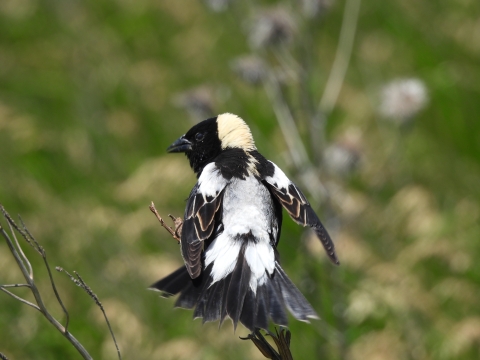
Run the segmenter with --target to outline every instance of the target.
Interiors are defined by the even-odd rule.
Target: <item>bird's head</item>
[[[241,149],[248,153],[256,149],[251,132],[247,124],[239,117],[230,113],[226,113],[203,121],[195,125],[185,134],[168,147],[167,151],[171,153],[178,152],[184,152],[188,158],[191,166],[195,173],[200,173],[205,165],[211,162],[224,151],[228,151],[228,149]]]

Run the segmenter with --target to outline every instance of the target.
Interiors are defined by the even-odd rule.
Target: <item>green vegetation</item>
[[[348,69],[337,100],[324,107],[325,123],[313,117],[325,89],[334,62],[346,1],[323,0],[320,14],[302,12],[300,4],[317,4],[313,1],[261,1],[233,1],[224,12],[214,12],[206,5],[223,1],[97,0],[0,0],[0,202],[12,215],[19,213],[48,255],[51,267],[60,266],[71,272],[75,269],[99,297],[109,317],[124,359],[263,359],[253,343],[239,340],[248,334],[241,326],[235,334],[230,323],[201,325],[201,320],[192,321],[192,312],[173,308],[174,299],[162,299],[145,288],[183,263],[177,243],[162,229],[147,207],[153,200],[162,216],[183,214],[184,201],[196,180],[184,156],[164,153],[167,146],[191,126],[200,109],[191,107],[193,95],[204,113],[236,112],[250,124],[260,152],[281,166],[306,192],[337,244],[341,267],[330,265],[319,243],[286,218],[279,247],[284,268],[323,318],[308,325],[291,319],[291,347],[294,359],[480,359],[480,262],[476,261],[480,254],[480,2],[465,0],[362,2]],[[0,292],[0,352],[12,359],[80,359],[79,354],[38,312]],[[93,301],[62,274],[54,273],[57,286],[71,317],[70,330],[95,359],[116,359],[116,352],[102,314]],[[275,100],[275,87],[248,84],[232,72],[234,58],[255,52],[279,83],[284,102],[291,110],[312,166],[294,162],[277,120],[280,103]],[[398,78],[418,78],[429,92],[420,111],[388,121],[390,114],[378,111],[383,86]],[[287,32],[278,45],[252,47],[262,34],[250,35],[262,15],[274,8]],[[34,266],[35,280],[56,319],[63,319],[38,253],[25,244],[23,248]],[[2,237],[0,244],[0,285],[22,282],[22,276]],[[346,152],[349,166],[339,168],[321,155],[337,159],[338,150]],[[32,301],[28,289],[19,288],[13,292]],[[315,185],[316,181],[327,189],[328,197]]]

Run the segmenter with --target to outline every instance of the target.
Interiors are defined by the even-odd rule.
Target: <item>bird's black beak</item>
[[[173,143],[167,148],[167,152],[171,153],[184,152],[188,151],[192,149],[192,143],[188,140],[183,135]]]

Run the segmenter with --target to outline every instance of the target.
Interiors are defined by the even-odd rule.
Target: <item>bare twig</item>
[[[57,320],[51,315],[43,301],[42,297],[33,279],[33,271],[30,263],[23,252],[19,243],[16,237],[14,229],[19,232],[22,236],[42,257],[49,271],[50,277],[50,281],[55,291],[57,299],[66,313],[66,310],[62,303],[58,294],[56,291],[54,282],[49,269],[45,251],[31,235],[26,228],[20,229],[6,211],[0,204],[0,209],[8,223],[14,242],[0,224],[0,232],[6,241],[8,246],[18,265],[35,299],[36,305],[27,301],[6,290],[2,285],[1,290],[9,295],[41,312],[44,316],[76,349],[80,353],[84,359],[92,359],[89,353],[79,341]]]
[[[180,243],[183,224],[183,220],[180,218],[175,217],[171,214],[167,215],[173,220],[175,228],[173,230],[170,226],[166,225],[165,221],[163,219],[159,214],[152,200],[150,207],[149,205],[150,212],[151,211],[156,216],[160,223],[162,227],[164,227],[170,234],[170,235]]]
[[[56,287],[47,258],[46,252],[42,246],[40,246],[36,239],[33,236],[25,225],[21,217],[19,216],[20,221],[22,225],[23,232],[21,232],[22,236],[30,243],[28,239],[35,245],[35,247],[42,257],[46,268],[48,272],[51,285],[57,300],[61,307],[66,317],[65,331],[68,331],[68,328],[70,320],[69,314],[61,299]]]
[[[291,332],[287,329],[281,328],[280,333],[276,327],[275,331],[277,336],[274,336],[274,335],[270,333],[270,335],[274,341],[277,346],[280,356],[282,360],[293,360],[293,357],[291,353],[290,348]]]
[[[26,264],[28,268],[28,277],[33,280],[33,270],[31,265],[28,259],[25,255],[12,228],[12,225],[16,230],[21,233],[21,230],[17,228],[15,223],[13,220],[3,207],[3,206],[0,205],[2,213],[7,220],[10,230],[10,232],[15,242],[16,248],[17,249],[20,256],[18,257],[19,258],[15,257],[18,263],[19,260],[22,264],[22,265]],[[26,242],[34,248],[33,243],[32,245],[28,239]],[[22,270],[25,266],[22,266],[21,269]],[[24,275],[25,277],[25,272]]]
[[[112,338],[116,348],[118,357],[121,360],[121,353],[119,348],[113,331],[107,316],[104,308],[98,297],[92,290],[85,282],[79,274],[75,270],[74,273],[76,278],[67,271],[60,267],[56,267],[56,270],[60,272],[64,272],[76,285],[80,287],[94,300],[97,305],[101,310],[103,314],[108,327]]]
[[[3,360],[8,360],[7,356],[0,352],[0,359]]]
[[[0,287],[6,288],[10,288],[25,287],[30,287],[30,285],[26,284],[6,284],[4,285],[0,285]]]
[[[12,233],[16,242],[17,247],[22,254],[22,255],[29,266],[30,277],[31,277],[33,281],[33,273],[32,268],[30,263],[24,254],[13,231],[12,227],[16,229],[22,236],[26,241],[29,244],[40,254],[44,262],[46,268],[48,272],[51,285],[58,302],[60,305],[66,317],[65,332],[68,332],[68,327],[70,319],[68,312],[65,307],[59,295],[54,281],[52,275],[45,250],[37,241],[29,231],[20,216],[19,217],[20,221],[22,225],[22,228],[19,227],[6,211],[2,207],[2,210],[8,222]]]
[[[36,305],[20,297],[5,289],[5,286],[0,286],[0,290],[4,292],[10,296],[23,303],[39,311],[41,311],[39,307]]]
[[[291,353],[290,349],[291,331],[282,328],[279,332],[275,327],[276,335],[268,331],[266,335],[271,336],[275,343],[277,347],[278,351],[274,349],[262,334],[258,328],[250,334],[244,338],[240,337],[240,339],[245,340],[251,340],[264,356],[269,359],[276,360],[293,360],[293,357]]]

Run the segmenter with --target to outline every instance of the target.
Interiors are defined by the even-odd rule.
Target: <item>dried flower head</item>
[[[241,79],[250,84],[256,85],[260,83],[265,77],[267,72],[265,62],[260,58],[256,56],[252,55],[253,56],[248,55],[246,56],[239,57],[232,61],[231,66],[233,70]]]
[[[201,86],[194,88],[178,94],[173,98],[174,105],[187,111],[190,116],[194,122],[214,116],[214,96],[212,88],[208,86]]]
[[[233,1],[234,0],[204,0],[205,3],[208,8],[215,12],[222,12],[227,10],[229,6]]]
[[[288,11],[282,8],[273,8],[258,15],[251,21],[248,34],[249,42],[252,48],[259,48],[267,46],[275,46],[283,44],[288,44],[292,42],[296,28],[294,19],[293,18]]]
[[[427,105],[428,101],[428,96],[426,87],[422,80],[411,78],[409,79],[401,79],[395,80],[386,85],[381,91],[380,96],[380,101],[379,112],[384,117],[399,123],[403,123],[409,120]]]
[[[299,0],[301,7],[303,15],[309,18],[313,18],[317,16],[323,15],[332,5],[334,0]]]
[[[347,132],[342,138],[329,145],[325,150],[323,156],[323,162],[327,171],[340,176],[347,176],[357,170],[362,160],[362,152],[360,142],[360,135],[358,131],[353,129]]]

